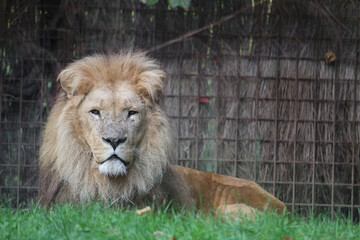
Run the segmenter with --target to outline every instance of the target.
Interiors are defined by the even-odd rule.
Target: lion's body
[[[40,196],[43,204],[69,202],[81,202],[96,198],[105,201],[119,201],[122,205],[147,203],[155,198],[161,202],[166,199],[186,206],[195,206],[204,210],[221,208],[224,212],[230,210],[225,205],[232,206],[237,203],[243,203],[262,211],[270,201],[270,207],[282,211],[285,205],[253,182],[221,175],[206,173],[170,164],[173,140],[168,119],[157,103],[163,92],[163,82],[164,74],[155,62],[146,58],[141,52],[113,55],[97,55],[80,60],[69,65],[59,76],[62,90],[49,116],[44,135],[40,153]]]
[[[229,212],[238,212],[236,208],[238,204],[244,204],[250,208],[241,211],[245,213],[250,209],[257,209],[263,211],[267,208],[275,210],[280,214],[284,209],[284,204],[276,198],[267,192],[254,182],[248,180],[217,174],[199,171],[192,169],[179,166],[172,166],[172,171],[180,172],[182,177],[190,188],[190,194],[196,207],[204,211],[215,210],[219,210],[226,213]],[[243,205],[241,208],[244,209]]]

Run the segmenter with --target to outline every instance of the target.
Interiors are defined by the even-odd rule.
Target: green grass
[[[52,207],[48,211],[41,207],[35,206],[31,209],[14,210],[3,205],[0,209],[0,239],[177,239],[272,239],[311,239],[359,239],[360,233],[360,226],[342,218],[331,221],[329,217],[312,217],[307,220],[300,217],[285,215],[279,216],[269,213],[257,216],[255,221],[242,220],[242,222],[228,221],[214,217],[192,212],[175,212],[170,209],[151,212],[138,216],[134,210],[109,207],[96,203],[92,203],[86,206],[77,206],[69,205]]]

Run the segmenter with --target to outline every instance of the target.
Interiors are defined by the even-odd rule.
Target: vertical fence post
[[[315,191],[315,172],[317,155],[316,150],[317,152],[317,126],[318,122],[317,120],[318,116],[318,112],[319,80],[319,63],[320,65],[319,58],[319,41],[320,40],[316,39],[315,44],[315,75],[313,93],[313,134],[312,132],[313,137],[312,142],[313,140],[312,146],[313,146],[312,167],[312,192],[311,207],[311,211],[313,215],[315,211],[315,200],[316,202],[315,196],[316,192]]]
[[[21,173],[20,169],[21,163],[21,157],[22,139],[23,131],[22,133],[23,128],[22,123],[22,119],[23,113],[22,115],[23,107],[23,88],[24,68],[24,59],[22,55],[19,60],[21,65],[20,90],[20,97],[19,108],[19,112],[18,127],[19,125],[18,134],[18,147],[17,151],[18,155],[17,170],[17,180],[16,207],[19,208],[20,202],[20,191]],[[25,46],[25,42],[24,35],[21,40],[22,42],[22,46]]]
[[[281,32],[282,34],[282,26],[281,17],[278,11],[276,11],[276,13],[279,19],[278,18],[277,29],[277,34],[276,38],[278,43],[277,46],[276,67],[276,74],[275,93],[275,97],[276,101],[275,106],[275,131],[274,148],[275,152],[273,162],[273,192],[271,192],[275,195],[276,186],[277,180],[276,182],[277,168],[277,163],[279,155],[278,151],[279,141],[278,137],[279,135],[279,103],[279,96],[280,80],[281,76],[280,65],[280,60],[282,41]],[[292,209],[294,209],[294,204],[292,204]]]
[[[295,202],[296,197],[295,193],[296,187],[296,160],[297,150],[296,152],[297,146],[297,138],[298,118],[298,113],[299,91],[299,70],[300,46],[299,46],[297,51],[295,77],[296,84],[295,89],[296,89],[295,100],[295,104],[294,106],[295,110],[294,123],[293,146],[293,173],[292,179],[293,177],[292,188],[292,206],[293,212],[295,209]]]
[[[355,57],[354,82],[353,80],[354,85],[353,100],[353,109],[352,130],[353,134],[352,135],[352,152],[351,173],[351,206],[350,211],[351,219],[354,220],[354,195],[355,173],[355,168],[356,152],[357,138],[356,140],[357,132],[357,126],[356,128],[357,120],[357,82],[358,78],[359,56],[359,30],[360,24],[359,17],[359,9],[356,5],[355,7],[356,11],[356,18],[358,21],[355,26],[356,26],[356,31],[355,50],[356,54]]]

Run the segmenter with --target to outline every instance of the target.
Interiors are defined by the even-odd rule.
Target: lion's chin
[[[118,159],[110,159],[104,162],[99,165],[99,169],[100,173],[109,176],[123,176],[127,174],[127,172],[126,167],[124,163]]]

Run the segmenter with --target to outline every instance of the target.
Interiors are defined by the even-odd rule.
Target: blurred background
[[[176,135],[175,157],[179,165],[253,180],[286,203],[288,209],[305,216],[310,213],[341,213],[354,219],[359,219],[360,195],[359,153],[360,145],[360,110],[359,51],[360,1],[310,0],[179,0],[142,1],[138,0],[1,0],[0,5],[0,173],[0,195],[15,207],[28,207],[36,195],[38,186],[38,170],[37,161],[42,130],[59,88],[56,78],[59,72],[70,62],[96,52],[111,52],[133,48],[147,50],[150,56],[159,60],[168,77],[163,105],[173,124]]]

